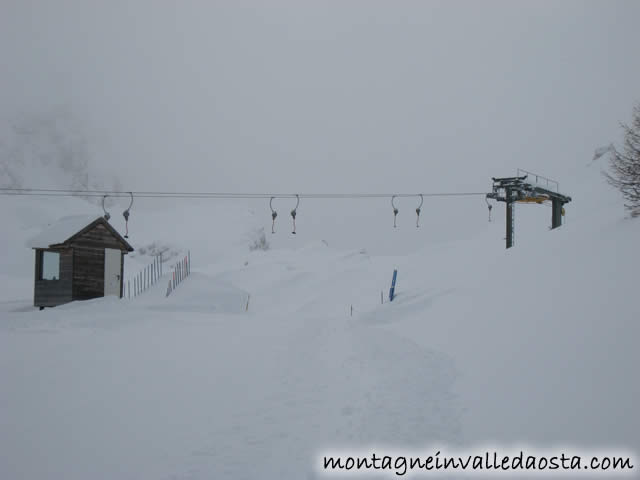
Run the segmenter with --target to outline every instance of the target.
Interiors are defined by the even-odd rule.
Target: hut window
[[[41,276],[41,280],[59,280],[60,260],[60,254],[56,252],[42,251]]]

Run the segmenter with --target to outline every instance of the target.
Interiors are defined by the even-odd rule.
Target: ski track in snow
[[[421,447],[426,440],[452,442],[459,440],[458,410],[450,390],[455,374],[450,361],[441,355],[427,352],[411,343],[339,318],[302,317],[280,329],[291,335],[278,349],[268,345],[259,357],[270,372],[262,390],[250,405],[227,412],[228,422],[226,428],[210,432],[211,440],[191,452],[190,467],[167,478],[205,478],[209,475],[237,478],[314,478],[313,465],[321,448],[337,445],[348,447],[387,444]],[[256,381],[255,372],[243,372],[245,381],[250,384]]]

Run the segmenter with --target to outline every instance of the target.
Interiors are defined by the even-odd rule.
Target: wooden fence
[[[131,278],[127,279],[126,290],[126,298],[134,298],[147,290],[159,281],[163,274],[163,263],[162,254],[155,256],[152,262],[146,266]]]
[[[166,293],[167,298],[177,287],[180,283],[190,275],[191,270],[190,255],[190,251],[188,251],[186,256],[180,260],[180,261],[173,265],[173,269],[172,276],[169,281]]]

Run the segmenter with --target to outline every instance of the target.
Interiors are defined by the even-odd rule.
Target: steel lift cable
[[[333,199],[387,198],[391,196],[398,197],[414,197],[418,195],[426,197],[473,196],[486,195],[486,192],[451,192],[429,193],[404,193],[400,194],[382,193],[312,193],[308,194],[282,193],[241,193],[219,192],[179,192],[157,191],[138,191],[128,192],[112,190],[85,190],[63,189],[16,188],[0,187],[0,194],[4,195],[27,196],[90,196],[102,197],[106,195],[112,197],[130,197],[132,194],[141,198],[183,198],[254,199],[285,198]]]

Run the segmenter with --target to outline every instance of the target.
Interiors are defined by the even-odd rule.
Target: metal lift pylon
[[[506,249],[511,248],[514,243],[514,202],[530,202],[541,203],[545,201],[552,201],[552,216],[551,229],[559,228],[562,224],[563,206],[571,201],[571,197],[559,193],[559,186],[557,182],[519,169],[518,173],[526,173],[518,176],[498,178],[492,177],[493,182],[492,191],[486,195],[487,198],[506,203]],[[531,175],[532,180],[528,180]]]

